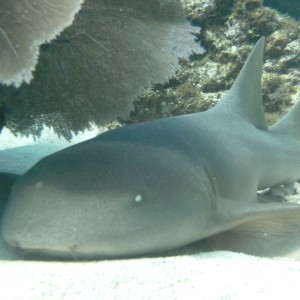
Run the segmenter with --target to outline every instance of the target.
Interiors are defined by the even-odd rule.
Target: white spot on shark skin
[[[135,196],[134,200],[137,204],[138,203],[142,202],[143,199],[141,194],[139,194]]]
[[[38,182],[37,182],[35,186],[37,190],[38,189],[41,189],[43,187],[43,183],[44,182],[40,181]]]

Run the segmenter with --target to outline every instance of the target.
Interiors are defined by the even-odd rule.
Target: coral
[[[41,47],[39,62],[34,73],[34,79],[28,84],[24,84],[19,88],[0,86],[0,95],[3,101],[10,107],[12,114],[7,117],[7,127],[16,133],[39,135],[44,125],[54,128],[55,132],[70,139],[73,132],[77,132],[89,127],[91,123],[101,125],[114,120],[118,117],[127,117],[132,107],[132,103],[145,87],[150,87],[152,83],[164,82],[174,75],[179,68],[178,57],[187,57],[194,51],[203,51],[201,47],[194,42],[194,36],[190,33],[198,32],[199,28],[191,26],[189,22],[182,16],[182,7],[178,0],[136,0],[100,1],[86,0],[71,26],[66,29],[53,41]]]
[[[102,83],[93,88],[87,83],[83,85],[86,77],[84,67],[76,69],[81,76],[76,82],[74,92],[69,86],[69,82],[64,83],[63,76],[56,80],[48,81],[44,78],[36,92],[30,92],[25,88],[13,92],[0,86],[0,96],[11,104],[12,113],[7,125],[16,132],[38,135],[44,124],[55,127],[57,133],[70,136],[70,129],[76,132],[87,127],[90,121],[108,121],[120,115],[123,123],[135,123],[173,115],[202,111],[214,105],[230,87],[256,40],[262,35],[266,36],[265,61],[263,79],[263,99],[268,120],[272,123],[292,105],[299,90],[300,80],[299,68],[300,64],[300,29],[299,22],[264,5],[262,0],[182,0],[187,16],[192,23],[202,28],[193,29],[199,42],[206,49],[206,53],[194,54],[189,60],[185,59],[180,60],[181,68],[177,75],[168,82],[163,84],[163,77],[152,76],[150,81],[160,83],[143,92],[139,100],[134,102],[134,109],[128,120],[123,112],[131,109],[131,100],[136,99],[143,86],[150,86],[149,82],[137,88],[124,81],[128,76],[126,72],[116,80],[109,78],[107,82],[115,82],[107,93],[117,101],[108,102],[106,109],[98,104],[103,94]],[[50,52],[56,53],[54,61],[46,62],[37,69],[36,74],[41,73],[59,62],[63,70],[72,69],[60,57],[61,47],[69,47],[69,51],[76,49],[78,55],[83,60],[90,62],[88,66],[99,66],[88,54],[95,53],[96,48],[88,36],[80,35],[94,46],[86,52],[77,46],[78,39],[71,28],[53,43],[42,47],[41,60],[46,60]],[[147,6],[148,1],[139,2],[131,0],[125,2],[133,6],[133,11],[125,19],[134,16],[134,24],[139,24],[143,30],[144,23],[133,14],[137,11],[146,18],[159,10],[160,5]],[[79,19],[89,15],[96,25],[95,13],[93,9],[94,1],[89,0],[89,4],[79,13]],[[142,56],[134,70],[135,74],[144,73]],[[95,72],[88,73],[93,80],[93,86],[98,79]],[[100,14],[108,17],[111,12],[118,13],[113,9]],[[60,93],[52,93],[50,88],[56,85]],[[176,36],[176,44],[182,37],[182,30]],[[126,49],[126,43],[120,42],[120,51]],[[144,30],[143,43],[153,43],[144,39],[148,32]],[[137,44],[141,35],[137,34],[133,44]],[[105,118],[108,112],[116,112],[109,118]],[[157,63],[161,69],[165,68],[161,61]],[[116,4],[122,4],[125,0],[117,0]],[[62,103],[61,98],[71,100]],[[179,29],[182,24],[178,24],[174,29]],[[103,5],[111,2],[102,0]],[[159,3],[168,4],[168,0]],[[135,80],[138,76],[132,78],[131,83]],[[122,35],[131,31],[127,29]],[[23,123],[17,123],[21,118]],[[131,94],[132,89],[137,92]],[[143,15],[148,11],[148,16]],[[77,99],[74,103],[73,98]],[[24,104],[21,108],[20,103]]]
[[[18,87],[23,81],[29,83],[32,78],[32,74],[37,63],[39,52],[39,46],[44,43],[54,39],[61,31],[72,23],[75,15],[81,7],[83,0],[67,0],[63,1],[53,0],[49,2],[45,1],[19,1],[13,0],[9,1],[1,0],[0,21],[0,42],[1,46],[0,51],[0,82],[8,85],[12,84]]]
[[[169,103],[170,111],[172,115],[195,112],[204,110],[215,104],[230,87],[256,40],[261,36],[266,36],[266,46],[263,79],[263,98],[267,119],[270,124],[287,111],[289,107],[293,104],[300,85],[300,73],[299,69],[300,63],[300,27],[298,22],[288,16],[283,16],[276,11],[264,6],[262,0],[228,1],[196,0],[183,0],[188,15],[192,22],[201,26],[202,30],[198,37],[207,52],[203,55],[194,56],[190,61],[182,62],[182,68],[175,79],[158,92],[154,98],[158,101],[164,101]],[[139,119],[140,108],[145,107],[150,110],[149,106],[140,103],[133,114],[135,122],[147,120],[147,114],[143,114]],[[156,118],[164,116],[158,111]],[[142,98],[141,101],[149,101]],[[151,119],[156,117],[152,114]]]
[[[278,0],[264,0],[264,5],[275,9],[284,14],[286,14],[286,13],[292,17],[293,17],[299,20],[300,18],[300,9],[299,0],[290,0],[286,1]]]

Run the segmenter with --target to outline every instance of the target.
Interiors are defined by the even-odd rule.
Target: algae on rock
[[[202,29],[198,37],[206,51],[204,55],[195,55],[189,60],[182,61],[182,68],[178,73],[175,79],[164,85],[153,89],[153,92],[148,94],[152,97],[155,108],[160,107],[155,101],[163,101],[168,104],[172,115],[202,111],[207,109],[221,99],[224,94],[230,87],[242,66],[253,45],[260,36],[266,36],[265,60],[262,86],[266,117],[271,125],[279,116],[283,115],[294,102],[296,96],[300,91],[300,23],[286,15],[282,15],[275,10],[264,6],[262,0],[247,0],[243,1],[235,0],[217,1],[209,0],[183,0],[189,18],[193,23],[199,25]],[[157,114],[148,115],[144,109],[146,106],[148,111],[153,111],[148,105],[153,102],[143,96],[135,106],[135,110],[131,115],[131,119],[126,123],[138,122],[163,117],[162,112],[156,109]]]

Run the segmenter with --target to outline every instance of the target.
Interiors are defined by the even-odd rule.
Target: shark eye
[[[138,203],[142,202],[143,199],[141,194],[137,194],[134,199],[134,202]]]

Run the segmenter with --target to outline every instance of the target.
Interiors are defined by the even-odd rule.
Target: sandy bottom
[[[226,252],[213,252],[211,253],[176,257],[90,262],[80,263],[5,261],[0,261],[0,288],[3,299],[90,299],[204,299],[209,300],[216,299],[299,299],[299,289],[300,263],[292,261],[262,259],[241,254]]]

